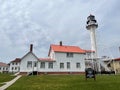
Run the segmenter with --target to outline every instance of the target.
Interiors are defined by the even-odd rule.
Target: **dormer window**
[[[66,53],[66,57],[73,57],[73,53]]]

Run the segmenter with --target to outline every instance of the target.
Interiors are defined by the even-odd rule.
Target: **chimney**
[[[33,50],[33,44],[30,44],[30,52],[34,51]]]
[[[62,46],[62,41],[60,41],[60,46]]]

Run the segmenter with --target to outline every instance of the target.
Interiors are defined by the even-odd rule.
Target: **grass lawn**
[[[120,90],[120,75],[101,75],[97,76],[96,81],[92,80],[94,79],[89,79],[86,81],[83,75],[79,76],[81,75],[45,75],[41,76],[25,76],[21,77],[18,81],[7,89],[8,90]]]
[[[4,82],[6,82],[11,80],[16,76],[11,76],[11,74],[5,73],[0,73],[0,86],[2,86]]]

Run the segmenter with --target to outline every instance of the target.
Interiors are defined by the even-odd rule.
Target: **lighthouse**
[[[91,50],[95,51],[95,58],[97,58],[97,51],[96,38],[96,30],[98,27],[97,21],[95,20],[95,16],[93,15],[91,15],[87,17],[87,20],[86,24],[87,22],[86,29],[90,31],[90,35],[91,43]]]
[[[94,64],[95,64],[95,68],[97,68],[97,71],[100,71],[100,63],[98,59],[97,60],[98,56],[97,50],[96,37],[96,30],[98,27],[98,25],[97,20],[96,20],[94,15],[91,15],[87,17],[86,28],[86,29],[90,31],[91,47],[91,50],[95,52],[94,55],[94,57],[93,57],[95,61]]]

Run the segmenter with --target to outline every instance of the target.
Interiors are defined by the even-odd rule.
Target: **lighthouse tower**
[[[91,50],[95,51],[95,55],[94,58],[97,58],[97,51],[96,38],[96,33],[95,32],[98,26],[96,19],[95,21],[95,16],[93,15],[91,15],[87,17],[87,21],[86,24],[87,22],[86,29],[90,31],[90,35],[91,43]]]
[[[87,26],[86,24],[86,29],[90,31],[91,47],[91,50],[94,51],[95,51],[93,58],[94,59],[93,64],[94,62],[94,68],[97,69],[95,70],[100,72],[101,71],[100,68],[100,61],[96,58],[98,58],[97,50],[96,39],[96,33],[95,32],[98,27],[97,21],[95,20],[95,16],[93,15],[91,15],[87,17],[87,23],[86,21]]]

